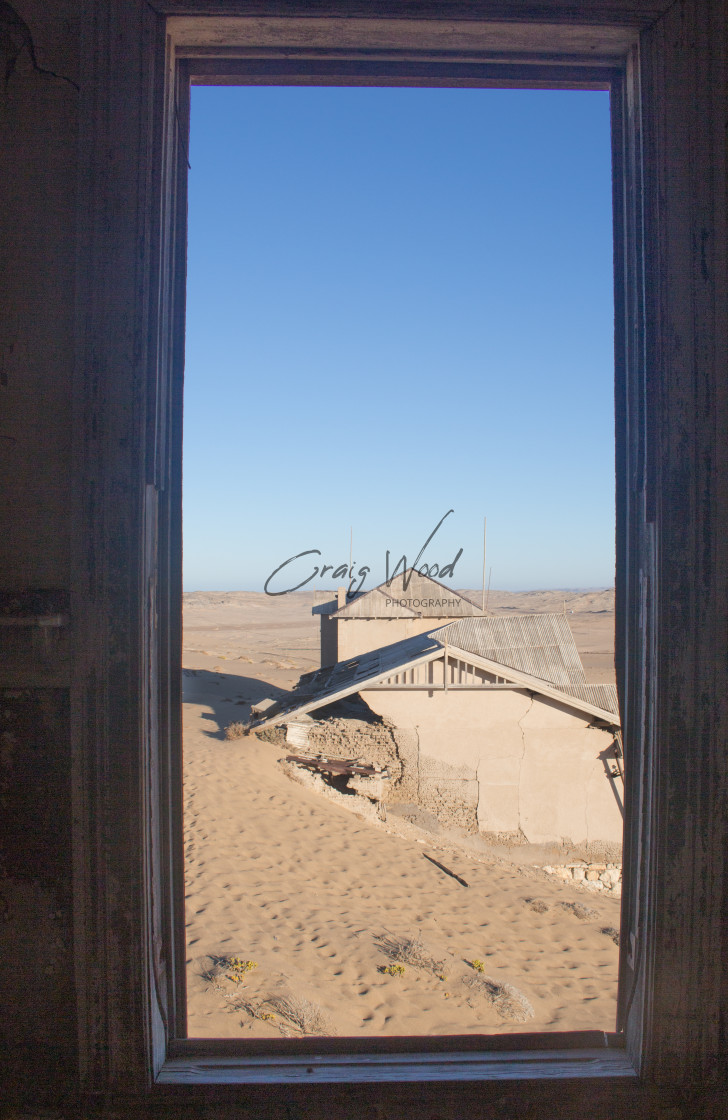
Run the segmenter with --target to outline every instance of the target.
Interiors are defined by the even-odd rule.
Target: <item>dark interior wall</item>
[[[12,10],[6,3],[0,7],[0,65],[13,68],[0,91],[0,142],[3,154],[0,199],[2,300],[0,304],[0,397],[3,418],[0,438],[3,532],[0,538],[0,569],[3,589],[69,588],[69,529],[72,383],[74,355],[77,88],[78,23],[76,6],[71,2],[55,4],[52,19],[42,10],[50,5],[19,1]]]
[[[72,901],[69,702],[66,689],[4,689],[0,695],[0,809],[3,819],[3,849],[0,858],[0,923],[3,965],[0,971],[0,1005],[2,1009],[2,1042],[10,1061],[4,1090],[23,1095],[38,1088],[36,1079],[40,1054],[47,1085],[60,1086],[77,1065],[72,930]]]
[[[0,615],[68,614],[70,579],[71,422],[75,324],[76,204],[79,20],[75,0],[21,0],[0,6],[0,368]],[[0,931],[3,965],[0,969],[1,1033],[9,1060],[3,1091],[25,1093],[37,1086],[40,1054],[49,1086],[73,1085],[77,1065],[72,920],[70,701],[66,626],[43,632],[32,626],[0,628],[4,656],[0,660],[0,815],[3,846],[0,858]]]

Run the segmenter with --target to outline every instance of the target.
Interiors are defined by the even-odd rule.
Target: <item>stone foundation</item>
[[[621,864],[613,863],[588,863],[582,861],[561,865],[545,865],[541,869],[547,873],[568,882],[574,882],[588,890],[595,891],[606,891],[615,895],[620,895],[622,887],[622,871]]]

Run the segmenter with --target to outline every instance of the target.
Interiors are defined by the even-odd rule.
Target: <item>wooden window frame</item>
[[[720,938],[726,777],[717,722],[700,702],[700,680],[719,688],[720,625],[705,626],[705,609],[726,613],[716,568],[726,465],[715,432],[725,402],[710,395],[726,353],[716,271],[725,261],[725,228],[715,227],[715,183],[699,184],[694,169],[674,158],[681,142],[709,164],[718,112],[706,114],[702,135],[674,134],[682,97],[702,79],[678,54],[686,17],[665,0],[595,0],[577,10],[556,0],[527,4],[421,2],[416,19],[397,19],[399,4],[381,0],[372,19],[352,0],[322,4],[314,18],[305,0],[271,0],[263,17],[249,0],[112,1],[92,6],[84,31],[85,82],[82,90],[78,347],[75,418],[74,598],[77,641],[73,694],[76,950],[82,1079],[87,1094],[172,1096],[180,1115],[223,1085],[247,1101],[288,1102],[293,1091],[314,1110],[325,1111],[333,1086],[400,1101],[403,1085],[418,1085],[419,1100],[485,1101],[499,1097],[504,1079],[521,1104],[561,1100],[577,1114],[588,1103],[642,1107],[649,1085],[684,1087],[715,1080],[722,1039]],[[612,89],[615,246],[617,473],[617,664],[627,760],[626,822],[618,1032],[429,1039],[223,1042],[185,1039],[183,868],[181,845],[181,393],[183,364],[188,90],[196,78],[208,83],[389,84]],[[673,356],[676,330],[706,370],[706,377],[687,379]],[[705,217],[701,255],[690,254],[697,213]],[[694,23],[706,53],[709,17]],[[688,487],[676,491],[681,463]],[[720,27],[722,4],[715,2],[714,27]]]

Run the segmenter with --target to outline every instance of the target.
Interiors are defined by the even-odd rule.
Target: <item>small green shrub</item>
[[[406,968],[401,964],[397,963],[393,963],[386,966],[381,966],[380,970],[383,974],[391,976],[401,976],[405,974]]]
[[[241,983],[247,973],[257,968],[259,964],[254,961],[231,956],[223,961],[223,967],[229,970],[226,974],[228,979],[236,983]]]

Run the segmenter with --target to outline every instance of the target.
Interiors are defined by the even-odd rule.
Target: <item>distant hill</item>
[[[564,589],[510,592],[491,589],[488,601],[488,609],[496,613],[518,612],[529,613],[560,613],[564,610],[575,613],[608,613],[614,611],[614,589]],[[272,597],[262,592],[240,591],[196,591],[183,593],[184,607],[238,606],[263,610],[286,601],[299,607],[307,603],[314,604],[314,591],[296,592],[286,596]],[[483,592],[479,589],[455,589],[460,594],[480,606]],[[319,601],[323,593],[319,590],[315,593]],[[330,593],[333,598],[336,591],[332,588]]]
[[[539,613],[561,613],[564,609],[577,613],[606,613],[614,611],[614,588],[608,589],[571,589],[524,591],[514,592],[491,590],[488,599],[488,610],[498,613],[512,612]],[[459,592],[480,606],[482,599],[482,590],[459,589]]]

